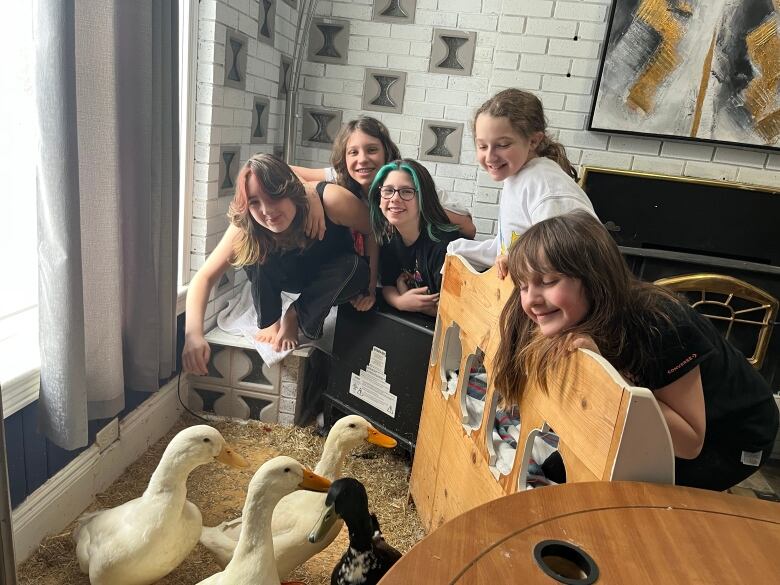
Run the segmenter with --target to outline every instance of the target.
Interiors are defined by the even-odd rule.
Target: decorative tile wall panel
[[[236,145],[220,145],[219,162],[219,173],[218,186],[220,195],[232,194],[235,189],[235,183],[239,169],[240,157],[240,146]]]
[[[286,99],[289,90],[291,86],[292,63],[292,59],[286,55],[282,54],[281,56],[280,63],[279,77],[277,99]]]
[[[450,163],[459,163],[464,125],[463,123],[455,123],[432,120],[423,120],[422,124],[419,160]]]
[[[342,110],[303,107],[302,142],[303,146],[309,146],[325,148],[330,148],[341,126],[342,116]]]
[[[315,62],[337,64],[347,64],[347,59],[349,43],[349,20],[315,17],[312,21],[309,37],[308,50],[308,61]]]
[[[374,0],[373,21],[386,22],[405,24],[412,24],[414,21],[416,6],[416,0]]]
[[[247,35],[233,29],[227,29],[225,47],[224,85],[230,87],[244,90],[246,87],[247,55],[248,39]]]
[[[268,128],[270,105],[270,98],[255,95],[253,99],[252,121],[250,129],[250,143],[258,143],[263,144],[268,142]]]
[[[362,109],[367,110],[394,113],[402,113],[406,79],[406,72],[394,70],[372,69],[365,69]]]
[[[433,41],[429,68],[430,72],[467,76],[471,75],[473,65],[476,43],[476,32],[434,28]]]
[[[258,33],[257,37],[259,41],[274,46],[275,23],[276,5],[276,0],[259,0]]]

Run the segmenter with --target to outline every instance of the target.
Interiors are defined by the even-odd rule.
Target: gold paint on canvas
[[[694,113],[692,125],[690,133],[690,137],[696,137],[700,123],[703,108],[703,104],[705,96],[712,64],[713,56],[716,43],[717,33],[713,33],[710,47],[704,62]]]
[[[774,142],[780,135],[780,109],[771,110],[775,106],[778,88],[780,84],[780,37],[778,33],[777,18],[770,17],[749,33],[746,38],[747,48],[751,63],[760,74],[752,79],[744,93],[745,106],[753,117],[756,131],[769,143]],[[775,1],[776,7],[779,2]]]
[[[673,15],[666,0],[642,0],[636,14],[637,18],[641,20],[658,32],[662,40],[660,45],[650,61],[649,65],[638,79],[629,92],[627,106],[640,109],[648,114],[653,110],[655,94],[662,83],[680,62],[677,47],[684,32],[683,26]]]

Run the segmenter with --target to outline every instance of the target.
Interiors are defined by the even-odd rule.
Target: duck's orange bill
[[[388,436],[382,433],[370,425],[368,429],[368,433],[367,442],[378,445],[382,447],[388,448],[392,448],[397,445],[397,441],[391,437]]]
[[[220,453],[216,456],[216,460],[227,465],[237,468],[245,468],[249,466],[249,464],[247,460],[230,446],[225,444]]]
[[[317,492],[327,492],[331,484],[330,480],[314,473],[308,469],[304,468],[303,480],[299,484],[299,488]]]

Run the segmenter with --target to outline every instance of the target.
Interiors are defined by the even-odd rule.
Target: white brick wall
[[[227,226],[226,214],[231,195],[219,196],[218,180],[219,170],[219,151],[221,145],[240,145],[240,165],[256,152],[271,152],[275,144],[281,144],[281,136],[284,102],[277,99],[280,52],[291,55],[294,43],[297,14],[284,2],[276,1],[275,47],[256,41],[260,8],[258,0],[202,0],[199,4],[199,28],[196,100],[194,181],[192,209],[192,234],[190,244],[191,274],[196,271],[216,245]],[[224,86],[225,39],[227,28],[234,28],[248,36],[246,91]],[[253,95],[270,97],[268,144],[250,144]],[[221,291],[218,298],[212,290],[206,313],[206,327],[213,325],[217,313],[234,293],[230,288]],[[339,79],[356,79],[357,72],[342,68],[332,91],[343,92],[346,84]],[[243,272],[237,272],[235,287],[246,281]],[[311,94],[321,99],[322,92],[318,86]]]
[[[551,131],[566,147],[572,162],[689,176],[725,179],[775,186],[780,185],[780,156],[759,150],[586,131],[586,127],[597,75],[600,50],[606,31],[610,0],[418,0],[414,24],[406,25],[370,22],[373,0],[319,1],[317,14],[350,19],[349,57],[347,66],[308,64],[304,66],[299,97],[301,104],[342,108],[345,122],[361,114],[364,67],[406,70],[407,82],[403,116],[368,112],[388,125],[404,156],[418,157],[422,118],[465,123],[460,165],[426,163],[438,184],[452,193],[454,198],[472,209],[480,237],[494,233],[500,187],[476,167],[470,125],[472,113],[487,97],[504,88],[517,87],[536,92],[544,103]],[[252,103],[230,98],[233,91],[222,87],[225,26],[238,26],[252,37],[259,8],[257,0],[202,0],[201,11],[198,81],[198,143],[209,146],[248,142],[246,119]],[[277,36],[275,49],[250,43],[253,71],[252,88],[270,92],[274,143],[281,143],[283,104],[275,100],[279,49],[291,55],[295,14],[284,2],[277,0]],[[427,73],[434,27],[457,28],[478,33],[472,77]],[[202,185],[196,185],[196,218],[209,220],[222,214],[226,206],[210,204],[217,191],[214,177],[215,149],[197,149],[196,161],[206,166],[198,170]],[[325,167],[330,155],[326,149],[297,147],[298,163]],[[197,241],[197,247],[208,247],[212,240]]]

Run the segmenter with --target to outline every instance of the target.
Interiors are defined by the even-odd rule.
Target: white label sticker
[[[370,361],[365,370],[361,370],[360,375],[353,373],[351,376],[349,392],[353,395],[378,409],[388,416],[395,418],[397,397],[390,392],[390,384],[386,382],[385,370],[386,358],[386,352],[374,346],[371,353]]]
[[[758,467],[760,465],[762,456],[762,451],[753,452],[742,451],[741,458],[741,462],[745,465]]]

